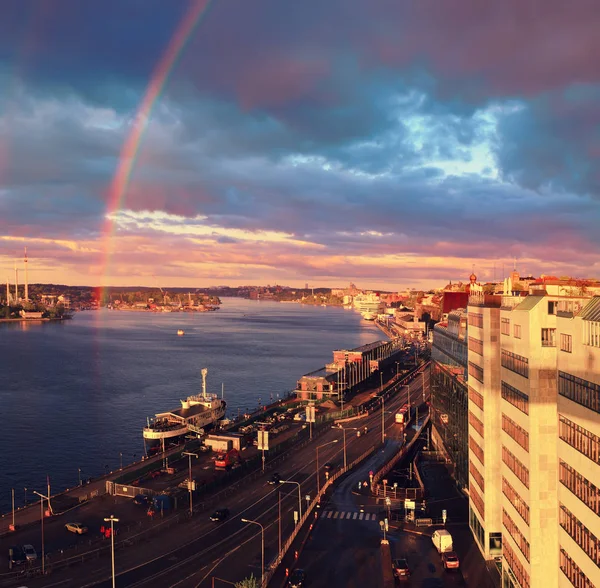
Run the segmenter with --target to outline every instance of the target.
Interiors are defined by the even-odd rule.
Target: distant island
[[[343,306],[343,296],[340,291],[336,291],[329,288],[310,288],[298,289],[281,286],[254,286],[232,287],[223,286],[204,289],[180,288],[124,287],[105,287],[72,286],[52,284],[30,284],[26,296],[24,286],[9,286],[7,292],[8,296],[0,300],[0,321],[9,322],[24,320],[60,320],[71,318],[75,311],[96,310],[102,307],[120,311],[151,312],[205,312],[219,310],[222,297],[238,297],[257,300],[269,300],[283,302],[293,302],[312,305],[324,305]]]

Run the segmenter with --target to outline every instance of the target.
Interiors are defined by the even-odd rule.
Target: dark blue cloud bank
[[[120,213],[113,213],[114,245],[123,266],[105,279],[119,284],[135,275],[141,284],[161,266],[174,281],[304,283],[308,278],[333,285],[350,279],[380,285],[414,285],[464,275],[474,263],[482,276],[492,278],[493,267],[517,256],[527,271],[597,276],[600,244],[600,67],[600,12],[593,2],[500,3],[366,0],[285,2],[216,0],[209,5],[173,70],[151,113]],[[138,108],[160,60],[193,1],[109,0],[104,2],[4,0],[0,27],[0,267],[7,269],[25,242],[70,282],[102,273],[103,240],[110,187],[124,141],[135,124]],[[165,256],[177,250],[177,264]]]

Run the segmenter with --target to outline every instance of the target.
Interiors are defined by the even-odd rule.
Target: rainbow
[[[178,60],[204,15],[206,15],[213,0],[193,0],[192,4],[181,20],[153,73],[142,100],[137,110],[132,128],[121,148],[118,164],[109,189],[105,224],[103,231],[104,238],[102,276],[105,281],[109,271],[115,227],[115,223],[109,217],[120,210],[124,202],[131,176],[151,113],[169,78]],[[106,286],[102,283],[102,290]]]

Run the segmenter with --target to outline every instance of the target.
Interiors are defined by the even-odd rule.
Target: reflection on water
[[[355,313],[341,309],[226,298],[220,311],[204,313],[146,313],[103,310],[77,313],[73,320],[47,323],[16,323],[0,325],[0,352],[3,368],[0,374],[0,402],[2,407],[4,451],[0,479],[0,511],[10,508],[10,488],[16,488],[17,501],[24,487],[36,489],[44,486],[47,473],[56,489],[77,484],[79,467],[87,477],[118,467],[120,451],[125,463],[141,456],[143,449],[141,430],[149,415],[179,406],[179,400],[201,390],[200,368],[208,367],[208,392],[220,393],[223,385],[230,415],[255,408],[259,402],[267,403],[295,388],[297,378],[330,362],[335,348],[350,348],[383,338],[378,329]],[[184,336],[177,336],[178,328],[186,331]]]

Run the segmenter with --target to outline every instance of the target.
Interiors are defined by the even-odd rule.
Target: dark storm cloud
[[[562,243],[598,249],[600,213],[593,203],[600,193],[600,72],[598,68],[600,13],[588,0],[569,6],[555,1],[484,3],[468,0],[442,2],[309,0],[302,2],[218,0],[212,3],[171,74],[145,133],[123,204],[132,211],[162,211],[179,217],[176,223],[193,227],[197,216],[206,216],[208,225],[234,229],[283,231],[324,246],[322,254],[398,252],[463,257],[494,254],[489,245],[512,252],[532,251],[552,233]],[[100,229],[121,147],[134,122],[135,111],[158,63],[192,1],[109,0],[105,2],[5,0],[0,21],[0,80],[6,89],[0,110],[0,217],[16,235],[93,236]],[[149,218],[125,225],[130,234],[147,235]],[[219,243],[234,246],[237,239],[219,234]]]

